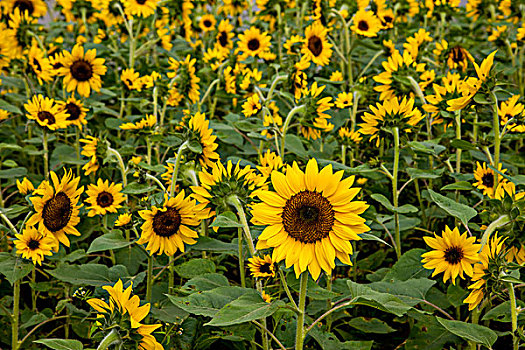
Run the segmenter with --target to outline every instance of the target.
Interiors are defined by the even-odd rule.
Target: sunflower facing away
[[[190,131],[200,144],[202,148],[202,152],[197,155],[197,159],[202,167],[206,167],[211,166],[215,163],[212,162],[219,160],[219,155],[216,151],[218,145],[215,141],[218,136],[212,135],[213,131],[209,126],[209,122],[203,113],[197,113],[189,119],[188,126]]]
[[[154,206],[149,210],[142,210],[138,213],[145,221],[141,227],[142,232],[141,236],[137,242],[139,244],[147,244],[146,248],[151,254],[156,253],[159,255],[164,253],[169,256],[173,255],[179,250],[184,253],[186,244],[194,245],[199,234],[187,226],[196,226],[200,224],[201,220],[207,218],[209,210],[204,210],[205,204],[201,204],[197,205],[195,200],[186,197],[183,189],[177,196],[169,198],[165,193],[165,201],[161,209]]]
[[[246,56],[257,56],[261,57],[261,54],[269,49],[270,45],[271,36],[268,35],[267,32],[261,32],[257,27],[251,27],[242,34],[239,35],[239,41],[238,46],[239,50],[243,52]]]
[[[286,175],[278,171],[272,171],[271,180],[274,191],[259,191],[257,195],[263,203],[254,204],[252,212],[252,224],[267,226],[258,238],[256,249],[266,249],[273,248],[272,260],[278,262],[285,260],[287,268],[293,265],[296,277],[308,269],[314,279],[318,278],[323,269],[329,276],[335,267],[335,258],[348,265],[352,264],[349,255],[353,251],[350,241],[361,239],[358,235],[371,230],[365,223],[365,219],[359,216],[369,207],[364,201],[352,201],[361,188],[352,188],[354,175],[342,180],[343,171],[333,173],[331,164],[319,171],[316,159],[310,159],[304,173],[294,161],[293,166],[287,166]]]
[[[15,234],[16,239],[14,242],[16,249],[16,253],[26,259],[31,259],[35,265],[41,265],[44,256],[51,256],[54,248],[53,248],[56,244],[55,240],[51,237],[42,235],[33,227],[26,226],[21,234]]]
[[[51,130],[55,130],[68,127],[67,120],[68,114],[63,110],[60,107],[53,99],[39,95],[34,95],[32,99],[26,104],[24,106],[28,114],[26,114],[27,118],[36,121],[40,126],[45,127]]]
[[[85,144],[82,148],[81,154],[91,159],[81,168],[85,171],[86,176],[91,173],[95,173],[100,167],[97,156],[97,147],[100,140],[97,138],[89,135],[84,139],[80,139],[79,141]]]
[[[476,237],[468,237],[466,232],[460,235],[459,229],[456,227],[452,230],[447,225],[442,233],[442,238],[434,234],[434,237],[423,237],[427,245],[435,250],[422,254],[424,267],[428,269],[434,269],[432,277],[442,272],[444,273],[443,278],[444,283],[450,279],[455,286],[457,276],[464,279],[464,273],[472,278],[473,272],[472,265],[479,261],[478,252],[481,248],[481,244],[475,244]]]
[[[85,201],[90,204],[88,216],[103,215],[107,213],[116,213],[118,209],[122,207],[121,203],[127,198],[121,193],[122,189],[122,184],[109,183],[109,179],[104,181],[99,178],[96,185],[92,184],[88,185],[86,193],[89,197]]]
[[[71,53],[67,51],[63,51],[62,66],[58,70],[58,75],[64,76],[64,84],[68,92],[77,91],[82,97],[89,97],[91,90],[99,91],[102,84],[101,76],[106,74],[107,68],[104,64],[105,58],[96,58],[96,49],[92,49],[85,52],[83,46],[76,44]]]
[[[494,194],[496,181],[495,177],[498,176],[498,182],[507,181],[505,178],[500,178],[501,176],[497,174],[490,168],[488,168],[486,163],[483,163],[483,167],[478,161],[477,164],[477,168],[475,172],[474,171],[474,176],[477,181],[474,185],[477,189],[483,190],[483,194],[488,196],[490,198],[494,198]],[[498,170],[502,173],[506,173],[507,169],[502,169],[502,165],[501,162],[498,166]]]
[[[58,241],[68,247],[71,245],[67,235],[81,236],[75,227],[80,221],[79,214],[79,210],[82,205],[77,205],[81,194],[83,191],[83,186],[77,188],[81,177],[74,177],[70,169],[60,180],[55,172],[51,171],[50,176],[52,183],[46,180],[33,192],[36,196],[31,197],[30,200],[34,207],[35,213],[31,216],[27,222],[27,226],[33,226],[38,224],[38,231],[46,236],[53,237],[57,243],[54,247],[54,252],[58,251]]]
[[[331,56],[332,56],[332,44],[328,42],[327,36],[328,32],[326,28],[319,22],[316,22],[306,28],[305,33],[306,39],[301,50],[304,55],[316,65],[324,66],[328,64]]]
[[[252,275],[252,276],[262,278],[271,277],[275,277],[275,266],[270,255],[265,255],[264,257],[260,257],[256,256],[248,259],[249,263],[248,266]]]

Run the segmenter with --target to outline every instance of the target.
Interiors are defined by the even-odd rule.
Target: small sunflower
[[[377,14],[382,26],[382,29],[390,29],[394,27],[395,17],[394,11],[390,8],[382,11],[378,11]]]
[[[88,109],[84,105],[82,101],[78,100],[73,96],[71,96],[64,102],[58,102],[62,110],[66,112],[69,116],[65,119],[70,125],[74,125],[80,128],[82,125],[86,125],[87,123],[86,117]]]
[[[192,59],[190,55],[187,55],[185,59],[180,61],[170,58],[169,61],[169,69],[174,71],[167,73],[168,78],[175,78],[175,81],[173,85],[172,90],[179,94],[182,98],[186,97],[193,103],[199,102],[199,86],[200,78],[196,76],[196,71],[195,67],[196,59]]]
[[[260,166],[257,166],[257,168],[265,178],[268,178],[272,172],[272,171],[276,170],[280,170],[284,165],[281,157],[274,152],[272,152],[268,149],[264,154],[259,157]]]
[[[472,280],[473,283],[467,288],[472,290],[468,297],[463,302],[469,304],[469,311],[473,310],[476,306],[480,304],[485,295],[489,295],[492,290],[499,290],[499,289],[494,280],[498,280],[500,276],[500,263],[504,258],[505,254],[504,241],[501,236],[499,238],[496,232],[483,247],[479,255],[480,262],[474,265]]]
[[[125,130],[142,130],[148,128],[152,128],[156,125],[157,121],[156,117],[153,115],[146,115],[146,117],[138,120],[139,121],[126,123],[119,125],[120,129]]]
[[[38,224],[38,231],[46,236],[53,237],[57,243],[54,248],[55,252],[58,251],[58,241],[68,247],[71,245],[67,235],[81,236],[75,227],[80,221],[79,214],[79,210],[82,205],[78,205],[80,196],[83,191],[83,186],[77,188],[81,177],[74,177],[70,169],[60,180],[53,170],[50,173],[51,182],[45,181],[33,192],[36,196],[31,197],[30,200],[34,207],[35,213],[31,216],[27,222],[27,226],[34,226]]]
[[[99,165],[97,157],[97,146],[99,142],[98,138],[89,135],[84,139],[80,139],[79,141],[85,144],[82,149],[81,154],[91,159],[81,168],[85,171],[86,176],[92,173],[94,173],[99,169]]]
[[[361,189],[351,187],[354,181],[354,175],[342,180],[343,171],[333,173],[331,164],[319,171],[316,159],[310,159],[304,173],[294,161],[293,166],[287,166],[286,175],[278,171],[272,171],[271,178],[274,191],[259,191],[258,196],[263,202],[252,206],[252,223],[267,226],[258,238],[257,249],[266,249],[273,248],[272,261],[277,262],[284,260],[287,268],[293,265],[296,277],[308,269],[314,279],[318,278],[322,268],[329,276],[335,267],[335,258],[348,265],[353,265],[349,257],[353,250],[350,241],[360,239],[359,235],[370,230],[365,223],[365,219],[359,216],[369,207],[364,201],[352,201]]]
[[[169,198],[166,193],[164,197],[164,205],[160,208],[154,206],[149,210],[142,210],[138,213],[145,221],[141,227],[142,232],[141,236],[137,242],[139,244],[147,244],[146,248],[151,254],[156,253],[159,255],[164,253],[169,256],[173,255],[179,250],[184,253],[186,244],[192,245],[196,243],[195,238],[198,238],[198,234],[188,226],[196,226],[200,224],[201,220],[207,218],[209,210],[204,209],[205,204],[196,204],[196,201],[185,196],[184,189],[177,196]]]
[[[79,44],[76,44],[71,53],[67,51],[63,51],[62,66],[58,70],[58,75],[64,76],[64,84],[68,92],[74,91],[76,90],[82,97],[89,97],[91,90],[99,91],[102,84],[101,76],[106,74],[107,68],[104,64],[105,58],[96,58],[96,49],[92,49],[85,52],[83,46]]]
[[[140,81],[140,76],[139,72],[135,72],[133,68],[129,69],[124,69],[121,74],[121,80],[126,86],[129,90],[136,90],[140,91],[142,87],[142,85]]]
[[[275,277],[276,272],[275,270],[275,266],[270,255],[266,255],[262,257],[255,256],[248,259],[249,263],[248,266],[252,275],[252,276],[262,278],[271,277]]]
[[[301,50],[304,55],[316,65],[324,66],[329,64],[330,58],[332,55],[332,44],[328,42],[327,36],[328,32],[326,28],[319,22],[315,22],[305,29],[305,37],[306,39]]]
[[[246,102],[244,102],[242,106],[245,117],[249,117],[257,114],[262,109],[262,105],[258,94],[254,93],[249,97],[248,98]]]
[[[347,108],[353,105],[353,97],[352,93],[343,92],[339,94],[338,94],[337,98],[335,102],[336,107],[340,108],[341,109]]]
[[[42,235],[33,227],[28,226],[23,230],[22,234],[16,234],[14,243],[16,248],[16,254],[21,256],[26,259],[31,259],[35,265],[41,265],[44,258],[44,256],[51,256],[56,243],[52,237]]]
[[[338,135],[341,139],[343,144],[351,146],[354,146],[358,144],[362,141],[362,137],[360,133],[356,131],[352,130],[349,129],[345,127],[341,127],[338,131]]]
[[[382,25],[380,20],[376,17],[372,11],[360,10],[355,15],[353,19],[353,25],[349,28],[356,34],[368,37],[373,37],[377,36],[377,33],[382,29]]]
[[[521,103],[517,103],[521,96],[519,95],[513,95],[507,101],[502,101],[499,109],[498,110],[501,125],[503,126],[507,125],[508,130],[512,132],[525,133],[525,125],[518,125],[515,123],[509,122],[512,118],[519,117],[524,111],[524,105]]]
[[[238,47],[240,51],[244,53],[244,55],[250,56],[252,57],[257,56],[261,57],[261,54],[269,49],[270,47],[271,36],[268,35],[267,32],[261,32],[257,27],[251,27],[243,33],[238,36],[239,38]]]
[[[216,21],[215,17],[211,14],[206,14],[201,17],[199,22],[199,26],[203,32],[207,32],[212,31],[215,29]]]
[[[41,50],[36,42],[34,42],[29,51],[28,57],[28,61],[32,69],[35,74],[40,85],[43,85],[44,82],[48,82],[52,80],[52,74],[53,68],[48,58],[44,57],[44,52]]]
[[[497,174],[490,168],[488,168],[486,163],[483,163],[483,167],[478,161],[477,164],[477,168],[475,172],[474,171],[474,176],[477,181],[474,185],[477,189],[483,190],[483,194],[488,196],[490,198],[494,198],[496,179],[496,175],[498,178],[498,182],[503,182],[508,181],[504,178],[500,178],[501,176]],[[501,173],[505,173],[508,169],[502,169],[502,163],[498,164],[498,169]]]
[[[123,213],[125,214],[120,214],[115,222],[115,226],[120,227],[128,225],[131,221],[132,219],[132,215],[128,213]]]
[[[25,176],[21,182],[17,179],[16,181],[16,185],[18,189],[20,194],[25,195],[29,193],[34,191],[34,186],[31,181],[29,181]]]
[[[327,86],[319,86],[315,81],[307,91],[303,92],[306,106],[306,113],[304,113],[301,122],[301,131],[305,137],[315,140],[319,138],[322,132],[328,132],[333,129],[334,125],[329,122],[332,116],[324,112],[328,111],[334,105],[330,96],[325,97],[321,97],[321,94]]]
[[[47,8],[46,3],[42,0],[7,0],[6,9],[7,13],[13,12],[16,8],[22,12],[27,12],[27,14],[35,18],[43,17],[47,12]]]
[[[228,51],[233,48],[233,39],[235,35],[234,32],[234,26],[230,24],[229,20],[221,20],[218,27],[218,32],[216,38],[218,46],[222,49]]]
[[[27,118],[36,121],[40,126],[45,127],[53,131],[58,129],[67,127],[67,119],[68,115],[66,111],[62,110],[58,104],[57,105],[53,99],[40,95],[34,95],[32,99],[26,104],[24,106],[28,114],[26,114]]]
[[[456,227],[452,230],[447,225],[442,233],[442,238],[434,234],[434,237],[424,237],[426,244],[435,250],[422,254],[424,267],[428,269],[434,269],[433,276],[443,272],[443,282],[445,283],[450,279],[455,286],[457,276],[463,279],[465,274],[472,277],[473,271],[472,265],[479,261],[478,252],[481,248],[481,244],[475,244],[476,238],[472,236],[468,238],[466,232],[460,235],[459,229]]]
[[[99,178],[96,185],[92,184],[88,185],[86,193],[89,197],[85,201],[90,204],[88,216],[103,215],[107,213],[116,213],[118,209],[122,207],[121,203],[127,198],[121,193],[122,189],[122,184],[117,184],[111,183],[107,180],[104,181]]]
[[[123,0],[125,13],[129,16],[137,16],[141,17],[146,18],[155,13],[157,6],[158,0]]]

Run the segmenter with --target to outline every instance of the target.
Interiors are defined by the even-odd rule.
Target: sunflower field
[[[259,350],[346,349],[511,349],[525,348],[525,63],[525,0],[0,0],[0,349],[112,350],[215,349]]]

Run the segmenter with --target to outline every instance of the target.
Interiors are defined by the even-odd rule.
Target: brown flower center
[[[321,39],[317,36],[313,36],[308,39],[308,48],[314,56],[318,56],[322,53],[323,49],[323,44]]]
[[[114,201],[113,195],[112,194],[105,191],[99,193],[96,200],[97,203],[100,207],[105,208],[109,206],[111,206]]]
[[[40,245],[40,242],[38,240],[30,239],[30,240],[27,244],[28,248],[32,251],[38,249]]]
[[[260,47],[260,43],[258,39],[254,38],[249,41],[247,45],[248,49],[252,51],[256,51]]]
[[[282,215],[282,219],[285,230],[291,237],[304,243],[313,243],[327,237],[332,229],[335,220],[333,208],[329,201],[318,192],[304,190],[293,196],[286,202]]]
[[[158,211],[155,215],[153,219],[153,230],[158,236],[165,237],[170,237],[178,232],[179,228],[181,224],[181,216],[176,208],[167,208],[167,211]]]
[[[42,70],[41,66],[39,62],[36,58],[33,58],[33,65],[36,72],[41,72]]]
[[[393,21],[393,17],[392,17],[388,15],[387,15],[383,17],[384,22],[388,24],[388,23],[392,23]]]
[[[446,249],[444,255],[445,260],[450,264],[455,265],[460,263],[464,256],[464,255],[463,251],[461,247],[453,246]]]
[[[208,20],[204,20],[203,25],[204,23],[204,26],[208,28],[212,26],[212,22],[211,21],[207,19]]]
[[[141,5],[144,5],[146,2],[146,0],[136,0],[137,3]]]
[[[73,77],[77,80],[82,82],[85,81],[89,80],[93,75],[93,69],[91,64],[84,60],[77,60],[71,65],[70,70],[71,73]]]
[[[273,265],[268,263],[264,263],[260,266],[259,271],[262,273],[273,274],[273,272],[271,268],[272,266]]]
[[[26,11],[29,13],[30,16],[32,14],[34,10],[34,6],[31,0],[16,0],[14,3],[13,9],[14,8],[18,8],[22,14],[25,10]]]
[[[72,213],[72,207],[70,198],[63,192],[58,192],[54,197],[48,200],[45,204],[42,212],[42,216],[44,225],[48,230],[52,232],[56,232],[66,227],[70,220]]]
[[[73,103],[70,102],[65,105],[65,108],[67,112],[69,115],[69,117],[67,117],[67,120],[78,120],[81,114],[81,109],[77,104]]]
[[[494,185],[494,174],[490,173],[487,173],[483,175],[481,181],[482,179],[482,184],[488,188],[492,188]]]
[[[369,25],[367,21],[362,20],[360,21],[359,21],[358,25],[358,29],[362,31],[368,31],[369,27]]]
[[[54,115],[48,111],[39,111],[37,115],[38,119],[42,122],[45,122],[47,119],[48,124],[50,125],[55,124],[56,121]]]
[[[218,38],[219,42],[222,47],[227,47],[228,43],[228,36],[227,32],[223,31],[221,31]]]
[[[465,59],[464,49],[458,45],[451,50],[450,55],[451,59],[456,63],[460,63],[464,61]]]

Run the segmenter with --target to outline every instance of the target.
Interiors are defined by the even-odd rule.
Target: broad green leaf
[[[229,303],[219,310],[212,320],[204,325],[217,326],[229,326],[243,323],[267,317],[273,314],[280,306],[284,305],[283,301],[278,301],[270,303],[265,302],[257,291],[254,290],[243,295]]]
[[[240,224],[238,219],[236,215],[232,212],[231,211],[227,211],[218,215],[210,226],[212,227],[227,228],[236,227],[234,228],[241,227],[242,227],[242,224]]]
[[[223,275],[216,273],[207,273],[202,275],[194,277],[185,283],[184,286],[188,288],[192,287],[197,290],[204,291],[213,289],[218,287],[225,286],[229,286],[228,279]]]
[[[70,283],[74,285],[81,285],[100,286],[115,282],[120,278],[122,279],[128,277],[128,272],[125,266],[121,265],[117,265],[110,267],[100,264],[87,264],[79,265],[61,264],[55,270],[46,269],[45,271],[54,277],[62,281]]]
[[[188,261],[174,267],[175,272],[182,278],[187,279],[194,278],[194,277],[208,273],[212,273],[216,271],[216,267],[213,261],[206,259],[193,259]]]
[[[394,264],[390,270],[383,279],[383,281],[394,280],[405,281],[410,279],[426,277],[430,276],[431,271],[423,267],[421,261],[421,255],[427,251],[423,249],[415,248],[417,249],[412,249],[404,253],[398,261]]]
[[[3,170],[0,170],[0,179],[7,179],[20,178],[26,175],[28,170],[24,167],[18,167],[16,168],[7,169]]]
[[[454,307],[458,307],[462,305],[464,300],[468,294],[469,292],[462,288],[458,285],[449,284],[447,289],[447,293],[446,295],[448,300]]]
[[[0,151],[2,152],[7,150],[16,151],[21,151],[22,149],[22,147],[16,144],[10,143],[2,143],[4,142],[0,143]]]
[[[469,142],[465,140],[455,139],[451,141],[451,146],[454,148],[465,150],[476,150],[477,148],[475,145],[470,142]]]
[[[315,281],[309,277],[307,287],[307,296],[315,300],[324,300],[336,297],[340,294],[332,292],[319,286]],[[295,278],[295,273],[291,272],[287,274],[286,279],[288,285],[290,289],[299,292],[300,288],[300,281]]]
[[[291,152],[302,158],[306,158],[307,157],[307,153],[305,148],[301,140],[298,136],[291,134],[286,134],[285,139],[285,147]]]
[[[451,199],[433,191],[434,190],[429,189],[428,191],[433,201],[441,208],[451,215],[457,218],[465,225],[467,225],[468,221],[477,215],[477,211],[470,207],[460,203],[458,203]]]
[[[406,204],[396,209],[384,195],[380,194],[372,194],[371,197],[375,200],[382,204],[384,206],[389,210],[393,212],[404,213],[414,213],[418,211],[418,210],[415,206],[408,204]]]
[[[438,322],[434,316],[428,315],[416,310],[411,310],[408,314],[409,317],[415,320],[415,324],[411,329],[410,334],[406,342],[406,349],[437,350],[446,349],[445,344],[458,344],[462,340],[455,335],[450,333]]]
[[[398,281],[394,280],[386,281],[385,280],[368,284],[371,288],[377,291],[394,295],[400,298],[406,305],[414,306],[426,299],[426,295],[428,291],[436,282],[426,278],[416,278],[403,281]]]
[[[429,154],[437,156],[438,155],[446,149],[446,147],[429,141],[424,142],[412,141],[411,141],[407,143],[414,151],[422,153]]]
[[[391,327],[385,322],[376,318],[354,317],[346,324],[362,332],[367,333],[372,333],[385,334],[390,333],[396,331],[395,329]]]
[[[150,313],[157,319],[164,322],[173,323],[181,323],[188,315],[188,313],[180,308],[170,303],[167,303],[160,308],[152,307]]]
[[[437,321],[446,329],[450,332],[466,340],[474,341],[474,342],[482,344],[490,349],[498,337],[494,331],[487,327],[475,324],[452,320],[443,319],[436,316]]]
[[[406,304],[406,303],[396,296],[387,293],[377,292],[367,285],[359,284],[350,280],[347,280],[347,284],[350,290],[350,292],[354,304],[365,305],[399,316],[405,315],[407,311],[411,309],[411,306]]]
[[[371,350],[374,341],[349,341],[341,342],[334,334],[326,332],[321,329],[314,327],[308,334],[317,342],[319,346],[315,349],[330,350]]]
[[[488,311],[483,317],[482,320],[486,321],[489,320],[495,320],[499,322],[511,322],[510,300],[507,300]],[[521,301],[522,300],[517,300],[518,307],[523,308],[525,307],[525,302]],[[521,321],[521,314],[520,316],[520,323]]]
[[[83,345],[79,340],[66,339],[51,338],[47,339],[42,339],[34,341],[34,343],[42,344],[46,346],[51,349],[58,350],[83,350]]]
[[[471,190],[474,188],[473,187],[470,182],[464,181],[460,181],[455,183],[449,184],[445,186],[440,189],[441,191],[446,190]]]
[[[409,176],[414,179],[433,179],[441,177],[445,169],[443,168],[438,169],[434,170],[421,169],[413,168],[407,168],[406,170]]]
[[[94,239],[89,248],[87,252],[88,254],[101,251],[112,250],[116,250],[128,246],[134,242],[128,242],[122,235],[121,231],[117,230],[114,230],[110,232]]]
[[[30,273],[33,268],[33,264],[25,261],[23,259],[19,258],[13,256],[8,253],[2,252],[0,255],[0,273],[5,276],[12,286],[16,281],[26,276]]]
[[[154,186],[149,186],[146,184],[140,184],[136,182],[133,182],[129,184],[123,189],[122,193],[135,195],[147,193],[152,191],[156,189],[156,187]]]
[[[2,99],[0,99],[0,109],[13,113],[18,114],[23,114],[21,110],[17,107],[9,103]]]
[[[216,239],[204,236],[200,236],[197,240],[197,243],[194,245],[188,246],[189,251],[190,250],[205,251],[218,252],[236,255],[238,255],[238,245],[235,243],[228,243],[220,241]]]
[[[202,153],[202,149],[203,150],[201,143],[196,140],[193,140],[188,143],[188,149],[193,152],[198,154]]]

